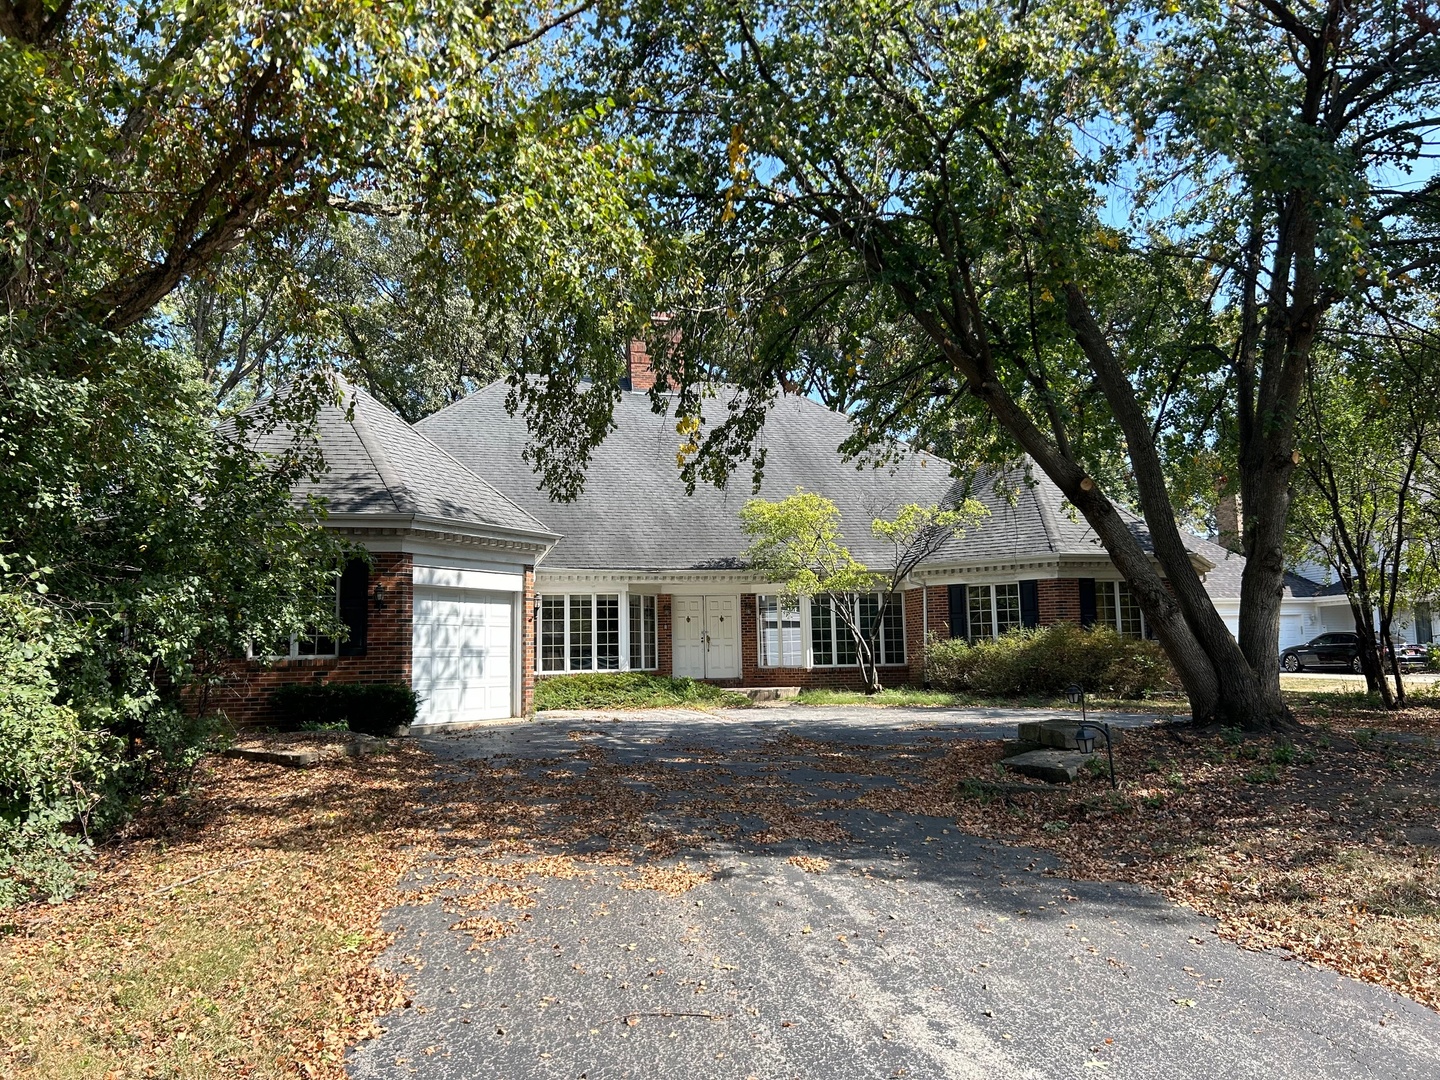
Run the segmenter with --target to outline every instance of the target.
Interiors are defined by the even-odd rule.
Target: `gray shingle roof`
[[[530,436],[523,418],[505,410],[506,386],[494,383],[417,424],[427,436],[473,470],[480,471],[510,498],[563,535],[546,562],[558,568],[658,570],[739,569],[746,542],[737,514],[751,494],[748,470],[741,468],[727,490],[702,485],[688,497],[674,461],[680,441],[672,417],[656,416],[645,393],[622,393],[615,412],[616,428],[594,452],[581,496],[571,504],[551,502],[521,454]],[[869,532],[872,518],[889,515],[906,503],[946,503],[961,489],[947,461],[914,451],[895,464],[877,468],[844,462],[837,451],[853,430],[849,418],[802,397],[783,397],[774,404],[758,443],[768,451],[761,496],[780,499],[801,487],[832,499],[841,511],[843,533],[857,558],[882,566],[886,554]],[[990,516],[940,550],[932,561],[944,564],[1105,553],[1088,524],[1068,508],[1057,486],[1035,468],[1028,480],[1018,467],[1005,476],[1007,490],[997,491],[993,473],[975,481],[973,495],[989,508]],[[1142,544],[1149,548],[1148,532],[1140,519],[1126,515]],[[1196,538],[1192,549],[1204,554],[1214,546]]]
[[[504,384],[493,384],[419,422],[418,429],[472,470],[481,471],[506,495],[563,536],[546,559],[546,566],[569,568],[663,570],[743,568],[739,556],[748,544],[737,515],[751,494],[749,469],[742,466],[726,490],[702,484],[688,497],[674,459],[681,440],[673,418],[652,413],[648,394],[623,392],[614,414],[616,427],[592,455],[582,495],[572,503],[554,503],[538,488],[538,477],[520,456],[530,436],[523,418],[506,413]],[[940,503],[953,486],[948,464],[927,454],[911,454],[895,466],[859,467],[841,460],[837,449],[851,432],[849,419],[806,398],[786,397],[775,403],[757,445],[768,449],[761,496],[780,499],[801,487],[832,499],[841,510],[843,532],[857,557],[874,560],[881,554],[868,528],[872,518],[892,513],[906,502]]]
[[[346,409],[329,403],[322,406],[316,420],[317,437],[329,471],[317,481],[300,484],[296,494],[323,497],[331,514],[403,517],[547,537],[554,535],[540,522],[401,419],[364,390],[341,381],[339,386],[344,402],[353,405],[353,419],[347,418]],[[281,428],[258,436],[254,445],[262,451],[283,452],[292,440],[291,431]]]

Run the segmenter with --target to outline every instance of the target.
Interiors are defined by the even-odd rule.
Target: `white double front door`
[[[674,676],[714,680],[740,678],[739,598],[732,596],[674,596],[672,603],[672,661]]]

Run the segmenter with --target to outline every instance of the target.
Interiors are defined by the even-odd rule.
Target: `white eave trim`
[[[559,539],[559,534],[526,530],[509,529],[498,526],[478,526],[451,520],[432,519],[414,515],[330,513],[322,523],[329,530],[357,535],[412,536],[438,542],[487,546],[505,550],[522,551],[542,558]]]

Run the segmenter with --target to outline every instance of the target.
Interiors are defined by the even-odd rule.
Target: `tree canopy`
[[[1338,303],[1384,304],[1433,280],[1437,184],[1424,149],[1439,119],[1437,21],[1426,11],[1390,0],[1315,8],[1272,0],[1234,5],[1050,3],[952,5],[910,0],[834,5],[758,0],[745,3],[645,4],[606,38],[603,55],[630,131],[656,149],[654,200],[672,258],[665,292],[667,374],[688,388],[721,381],[742,387],[690,467],[719,473],[749,452],[771,395],[793,388],[847,401],[859,424],[854,448],[912,436],[967,463],[1025,455],[1058,484],[1125,575],[1180,674],[1198,718],[1261,728],[1287,722],[1277,676],[1279,602],[1300,400],[1316,343]],[[1236,478],[1247,509],[1239,644],[1205,595],[1176,518],[1223,475]],[[1116,509],[1130,500],[1144,513],[1155,561]],[[703,394],[681,389],[681,412],[704,409]]]
[[[312,361],[336,359],[336,342],[401,411],[414,415],[482,369],[439,378],[437,365],[473,352],[474,319],[503,309],[511,347],[553,355],[563,340],[571,355],[611,364],[633,321],[635,284],[649,257],[635,225],[637,163],[629,146],[602,129],[608,103],[576,86],[575,37],[590,6],[294,0],[162,0],[111,4],[84,0],[0,0],[0,456],[0,667],[27,655],[48,668],[26,692],[0,698],[0,754],[15,755],[0,779],[1,875],[63,886],[64,874],[42,872],[82,806],[96,824],[122,813],[163,771],[191,761],[199,731],[176,706],[178,691],[202,659],[334,623],[334,579],[345,551],[323,529],[323,509],[291,500],[291,482],[319,468],[312,436],[314,407],[335,394]],[[35,725],[57,721],[33,702],[50,692],[96,756],[21,752]],[[295,452],[279,462],[256,459],[246,432],[276,422],[295,432]],[[288,378],[292,392],[236,423],[220,423],[215,385],[228,406]],[[380,287],[412,290],[406,306],[430,309],[431,323],[385,319]]]

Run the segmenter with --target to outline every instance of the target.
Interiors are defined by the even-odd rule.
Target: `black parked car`
[[[1340,668],[1356,673],[1362,672],[1359,650],[1359,637],[1356,633],[1331,632],[1322,635],[1306,643],[1288,648],[1282,652],[1280,660],[1282,669],[1287,672],[1295,672],[1322,667]]]
[[[1311,668],[1330,667],[1344,669],[1358,674],[1363,671],[1359,654],[1359,636],[1353,633],[1331,632],[1320,636],[1307,643],[1290,647],[1282,652],[1280,663],[1285,672],[1298,672]],[[1394,643],[1396,658],[1402,669],[1424,669],[1428,662],[1428,647],[1421,645],[1413,645],[1397,639]],[[1383,661],[1387,671],[1392,668],[1387,655]]]

